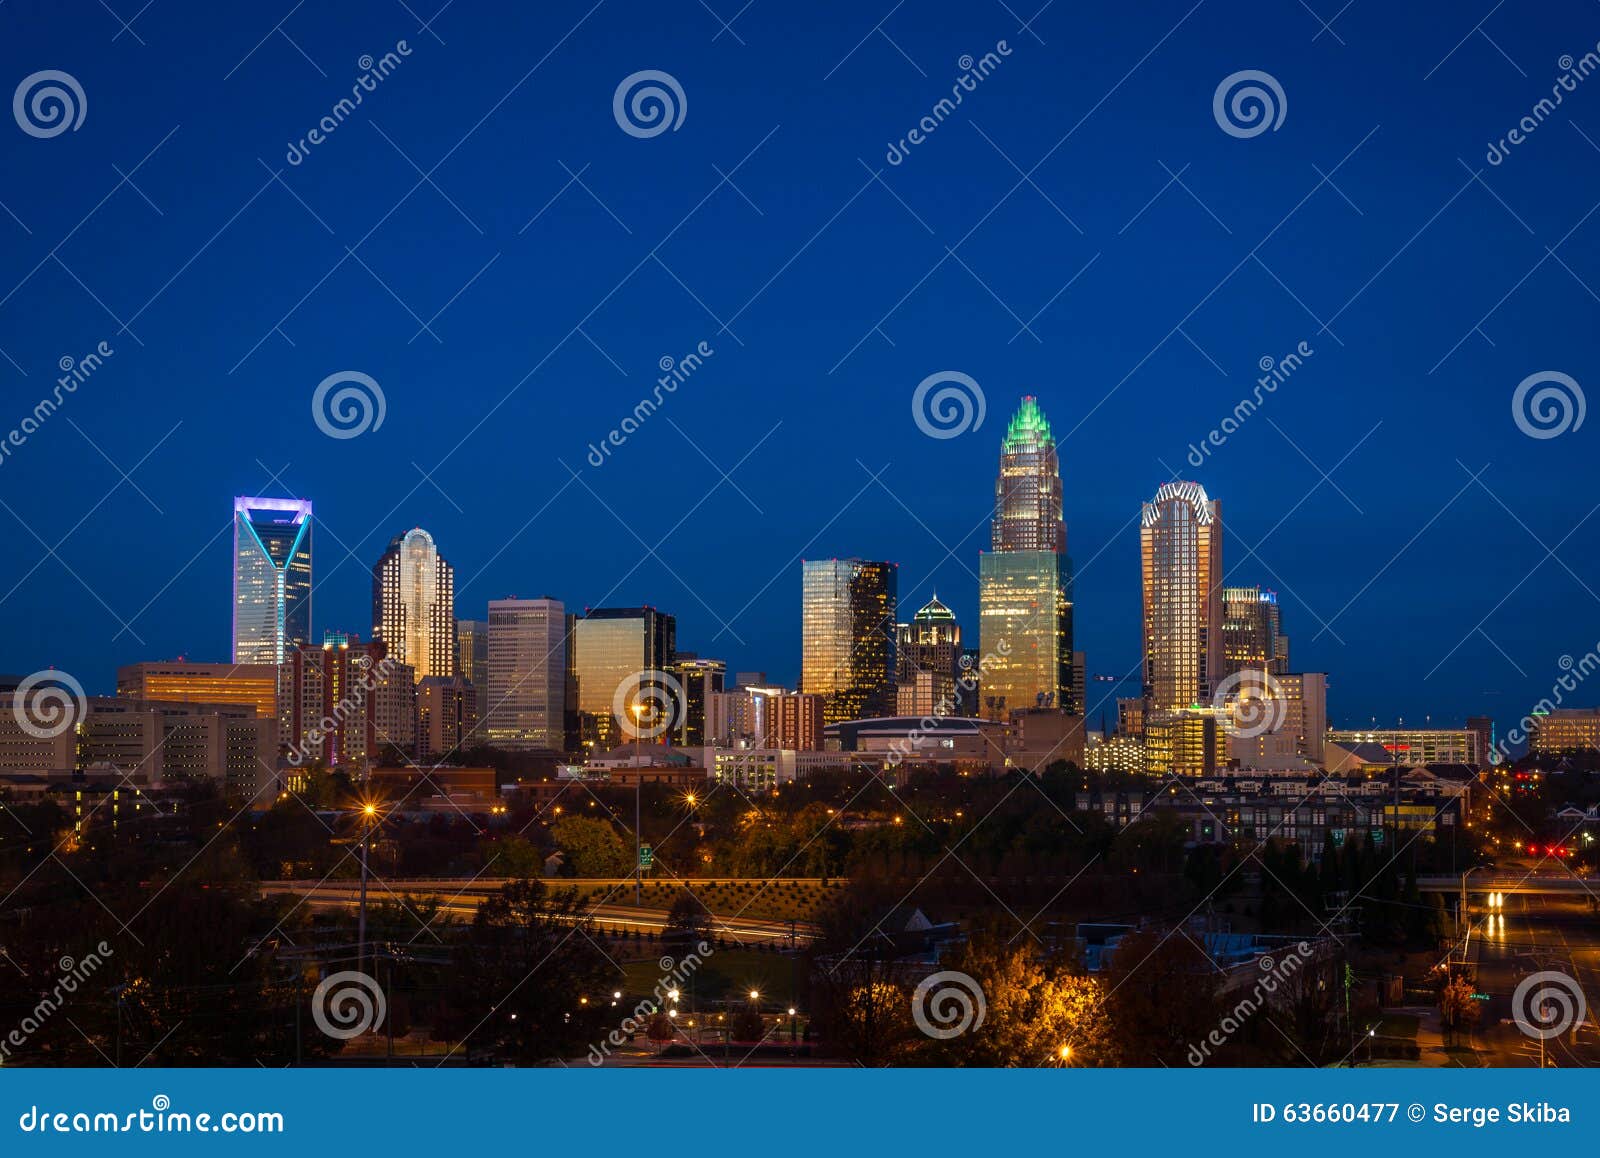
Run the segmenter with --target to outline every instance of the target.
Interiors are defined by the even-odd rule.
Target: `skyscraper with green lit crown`
[[[1002,444],[989,552],[980,556],[980,705],[983,716],[1004,720],[1012,710],[1040,707],[1059,708],[1082,715],[1082,692],[1074,679],[1072,575],[1062,511],[1062,488],[1057,447],[1050,425],[1033,396],[1025,396],[1011,420]]]

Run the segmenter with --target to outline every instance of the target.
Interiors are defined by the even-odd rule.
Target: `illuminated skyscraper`
[[[707,739],[708,705],[712,696],[723,692],[726,675],[726,661],[704,658],[681,652],[675,659],[672,674],[679,682],[684,692],[683,713],[674,733],[674,741],[683,747],[700,747],[712,742]]]
[[[440,554],[432,536],[420,527],[395,537],[372,571],[373,638],[383,641],[391,657],[414,668],[418,678],[451,677],[458,671],[453,568]]]
[[[479,697],[478,708],[487,744],[500,749],[563,751],[565,743],[564,720],[567,679],[567,619],[562,603],[550,598],[492,600],[488,606],[488,695]]]
[[[898,625],[897,656],[897,681],[900,687],[898,715],[960,715],[968,705],[958,702],[956,682],[960,674],[959,662],[963,654],[960,626],[953,612],[935,596],[908,623]]]
[[[669,728],[654,730],[663,720],[643,721],[653,736],[669,742],[681,720],[684,698],[668,683],[676,658],[676,618],[651,607],[589,609],[575,622],[572,637],[581,740],[605,749],[633,733],[620,731],[618,712],[619,690],[624,709],[639,702],[653,709],[674,706]]]
[[[824,723],[888,716],[895,714],[897,564],[856,559],[803,561],[802,580],[802,692],[824,695]]]
[[[1230,587],[1222,589],[1222,620],[1221,635],[1223,655],[1221,679],[1242,671],[1267,672],[1275,675],[1284,674],[1288,643],[1280,638],[1280,615],[1277,593],[1257,587]]]
[[[1144,693],[1149,713],[1172,712],[1207,705],[1223,673],[1222,614],[1222,522],[1219,503],[1211,500],[1196,482],[1172,482],[1161,487],[1153,501],[1143,504],[1141,542],[1143,583]]]
[[[312,504],[309,500],[237,496],[234,507],[233,542],[233,664],[283,664],[295,648],[310,641],[311,628],[312,554]]]
[[[478,689],[480,705],[486,694],[488,681],[488,625],[486,621],[463,619],[457,619],[457,660],[459,673]]]
[[[1033,396],[1026,396],[1011,420],[1002,444],[991,535],[991,551],[980,556],[979,580],[981,677],[980,706],[983,716],[1004,721],[1011,711],[1041,707],[1056,708],[1082,715],[1082,694],[1074,675],[1072,573],[1062,512],[1062,487],[1057,446],[1049,424]]]

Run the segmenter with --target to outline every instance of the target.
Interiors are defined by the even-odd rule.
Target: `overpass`
[[[1419,876],[1417,883],[1421,892],[1460,895],[1464,892],[1469,895],[1497,893],[1504,895],[1569,896],[1587,897],[1600,901],[1600,876],[1581,877],[1571,873],[1522,872],[1501,870],[1496,872],[1473,871],[1464,878],[1459,874]]]

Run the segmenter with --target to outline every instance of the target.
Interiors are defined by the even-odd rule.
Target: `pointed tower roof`
[[[1009,452],[1024,445],[1042,446],[1055,444],[1050,425],[1039,406],[1036,397],[1030,395],[1022,398],[1019,406],[1009,423],[1004,443],[1004,450]]]
[[[915,614],[913,622],[955,622],[955,614],[934,595],[931,600]]]

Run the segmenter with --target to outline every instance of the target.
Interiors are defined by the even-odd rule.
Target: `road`
[[[1472,1044],[1489,1052],[1488,1065],[1516,1067],[1540,1066],[1541,1043],[1517,1027],[1512,999],[1519,983],[1531,974],[1554,970],[1572,977],[1586,999],[1587,1012],[1583,1024],[1569,1033],[1543,1042],[1543,1060],[1546,1065],[1565,1067],[1600,1065],[1600,924],[1586,898],[1519,896],[1506,896],[1502,909],[1486,911],[1475,906],[1470,955],[1477,963],[1477,990],[1490,996]]]
[[[369,904],[409,897],[437,899],[441,912],[470,919],[486,896],[500,888],[503,881],[385,880],[381,884],[369,883]],[[785,947],[808,945],[816,930],[806,922],[711,915],[713,933],[718,938],[740,942],[777,943]],[[359,902],[360,883],[342,879],[335,881],[300,881],[262,882],[262,896],[291,895],[306,897],[306,903],[316,908],[354,908]],[[667,914],[662,910],[607,903],[590,906],[589,917],[600,927],[663,930]],[[604,884],[608,882],[576,880],[569,883],[581,885]],[[631,878],[625,882],[608,883],[632,885]]]

